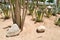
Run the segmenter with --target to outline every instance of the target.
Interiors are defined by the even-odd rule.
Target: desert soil
[[[21,31],[18,36],[8,37],[6,37],[6,33],[8,28],[10,28],[7,26],[11,26],[13,23],[12,22],[12,18],[11,18],[7,20],[0,19],[0,40],[60,40],[60,27],[55,25],[54,26],[54,21],[56,18],[57,17],[53,16],[49,18],[44,17],[43,20],[43,22],[41,22],[37,23],[39,22],[35,23],[35,21],[30,20],[32,19],[30,15],[29,17],[27,14],[24,25],[22,33]],[[37,33],[36,31],[37,27],[41,26],[39,25],[43,25],[47,28],[46,29],[44,33]]]

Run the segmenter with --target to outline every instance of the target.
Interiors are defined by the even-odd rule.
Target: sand
[[[6,32],[9,27],[7,26],[11,26],[13,23],[12,22],[12,18],[11,18],[7,20],[0,19],[0,40],[60,40],[60,27],[55,25],[54,26],[54,21],[56,17],[54,16],[53,16],[49,18],[44,17],[43,20],[43,22],[41,22],[37,23],[39,22],[35,23],[35,21],[30,20],[32,19],[30,15],[29,17],[27,14],[26,18],[23,29],[22,33],[21,31],[19,35],[11,37],[6,37]],[[43,25],[47,28],[46,29],[44,33],[37,33],[36,30],[37,27],[41,25]]]

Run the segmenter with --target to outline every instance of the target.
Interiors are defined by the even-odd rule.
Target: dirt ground
[[[6,32],[8,28],[8,26],[12,25],[13,23],[12,24],[12,19],[11,18],[7,20],[0,19],[0,40],[60,40],[60,27],[53,24],[55,23],[52,21],[54,21],[56,17],[54,16],[53,16],[49,18],[44,17],[43,20],[43,22],[38,23],[34,23],[36,22],[31,20],[31,16],[26,16],[26,20],[25,21],[23,30],[18,36],[10,37],[6,37]],[[37,27],[41,25],[43,25],[47,28],[46,29],[44,33],[37,33],[36,30]]]

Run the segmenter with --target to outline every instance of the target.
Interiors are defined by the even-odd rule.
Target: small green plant
[[[56,25],[60,26],[60,17],[55,23]]]
[[[29,1],[28,5],[29,3],[28,9],[29,7],[29,15],[33,15],[32,14],[34,10],[34,1],[32,0],[30,1]]]
[[[32,14],[34,10],[34,6],[32,4],[30,5],[29,6],[29,15],[33,15]]]
[[[46,15],[48,18],[52,16],[52,7],[51,6],[47,6],[47,10]]]
[[[38,9],[40,10],[37,10],[36,17],[36,21],[38,22],[42,22],[43,17],[44,13],[43,14],[42,10]]]
[[[3,18],[7,19],[11,18],[9,16],[9,12],[8,14],[9,9],[8,5],[4,4],[2,9],[5,17]]]
[[[56,16],[57,12],[56,8],[53,8],[52,13],[53,16]]]
[[[59,5],[57,10],[58,12],[59,15],[60,13],[60,5]]]

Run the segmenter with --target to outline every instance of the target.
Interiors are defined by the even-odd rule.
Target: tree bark
[[[15,18],[13,7],[14,7],[12,3],[11,4],[11,0],[9,0],[10,6],[11,15],[12,15],[13,24],[16,23]]]
[[[21,24],[21,28],[23,31],[23,27],[26,15],[27,11],[27,3],[25,6],[25,0],[23,0],[23,10],[22,19]],[[26,10],[25,11],[25,9],[26,9]]]
[[[21,28],[21,24],[20,26],[21,20],[20,10],[19,5],[19,0],[15,0],[15,13],[14,13],[16,17],[15,21],[16,19],[16,23],[19,27],[20,28]]]

